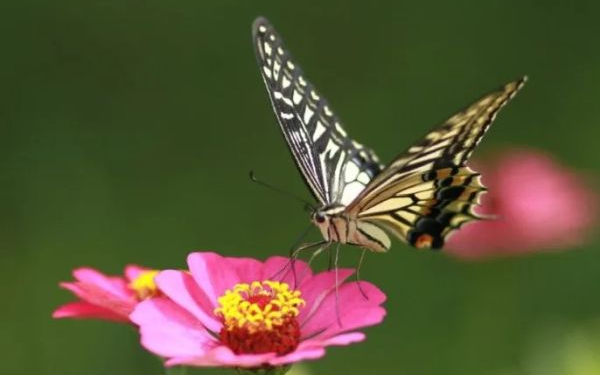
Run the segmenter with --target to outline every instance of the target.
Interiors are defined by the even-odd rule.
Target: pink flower
[[[76,281],[72,282],[64,282],[60,284],[61,287],[70,291],[78,297],[80,301],[69,303],[58,308],[53,314],[53,318],[92,318],[124,322],[129,322],[129,315],[140,301],[159,294],[152,278],[159,272],[134,265],[130,265],[125,268],[124,276],[107,276],[91,268],[80,268],[73,271],[73,275]]]
[[[565,248],[582,244],[586,237],[586,231],[594,222],[597,210],[597,197],[585,184],[580,176],[560,165],[549,156],[540,152],[525,150],[512,150],[499,157],[494,163],[481,165],[476,168],[482,172],[483,183],[490,189],[482,198],[482,206],[476,212],[484,214],[494,215],[495,219],[472,223],[457,231],[449,240],[447,246],[449,252],[463,258],[480,258],[501,255],[520,254],[546,250]]]
[[[308,265],[300,260],[295,263],[295,273],[288,268],[288,258],[272,257],[263,262],[247,258],[226,258],[214,253],[191,253],[188,258],[189,272],[169,270],[160,272],[155,279],[163,295],[140,303],[131,316],[132,321],[140,326],[142,345],[150,351],[167,359],[166,365],[217,366],[244,367],[280,366],[302,360],[322,357],[328,345],[346,345],[364,340],[366,336],[357,329],[381,323],[386,311],[381,306],[386,296],[375,286],[366,282],[354,282],[342,283],[352,274],[352,270],[338,269],[338,297],[336,301],[335,271],[313,274]]]

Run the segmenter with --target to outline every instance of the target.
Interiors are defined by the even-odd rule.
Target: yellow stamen
[[[140,273],[137,278],[130,282],[129,288],[134,291],[138,299],[141,300],[153,297],[159,294],[158,288],[154,280],[155,276],[161,271],[155,270],[148,270]]]
[[[255,281],[249,284],[245,283],[236,284],[231,290],[227,290],[218,300],[220,307],[216,308],[214,313],[223,319],[224,327],[229,330],[236,328],[246,328],[250,332],[265,329],[269,330],[284,323],[286,319],[297,317],[301,308],[305,303],[299,291],[291,291],[287,283],[267,280],[261,282]]]

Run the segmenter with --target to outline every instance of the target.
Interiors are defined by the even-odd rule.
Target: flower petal
[[[340,333],[376,324],[382,321],[385,315],[385,310],[379,305],[385,301],[385,295],[376,287],[368,282],[360,281],[360,289],[357,283],[349,283],[342,285],[339,289],[337,297],[335,292],[329,294],[311,319],[304,323],[302,327],[302,337],[314,339],[327,339]]]
[[[346,333],[335,336],[328,339],[322,340],[308,340],[304,342],[308,345],[313,343],[317,343],[322,346],[343,346],[362,341],[366,338],[366,334],[359,332],[349,332],[351,333]]]
[[[336,277],[335,270],[320,273],[306,280],[297,288],[302,292],[302,297],[306,303],[305,307],[301,310],[298,318],[301,325],[306,324],[306,320],[310,320],[328,294],[334,291],[336,287],[335,285]],[[341,285],[347,278],[351,276],[354,271],[350,269],[338,269],[338,285]]]
[[[121,315],[110,310],[85,302],[78,301],[66,304],[61,306],[53,312],[52,317],[55,318],[95,318],[121,322],[129,322],[127,315]]]
[[[129,297],[130,293],[125,283],[121,278],[115,277],[110,277],[103,274],[94,269],[86,267],[82,267],[74,270],[73,275],[76,280],[89,284],[94,285],[117,296],[125,298]]]
[[[189,255],[187,260],[190,271],[194,279],[198,285],[204,292],[211,302],[214,308],[217,304],[217,299],[228,289],[232,287],[239,282],[239,275],[233,267],[229,267],[226,259],[218,254],[210,252],[197,252]]]
[[[102,307],[121,315],[126,316],[130,314],[137,302],[132,296],[123,297],[112,293],[94,284],[90,284],[85,282],[64,282],[59,284],[61,287],[70,291],[82,300],[94,305]]]
[[[261,366],[268,362],[272,359],[276,357],[276,353],[256,354],[246,354],[238,355],[234,353],[228,348],[224,346],[217,346],[201,357],[175,357],[168,360],[167,359],[166,366],[187,365],[204,367],[209,366],[240,367],[244,367],[248,368]]]
[[[303,341],[295,351],[284,356],[278,357],[268,362],[274,366],[287,364],[307,359],[314,359],[322,357],[325,353],[325,347],[336,345],[350,345],[348,344],[359,342],[364,340],[366,336],[362,333],[358,332],[352,332],[350,333],[343,334],[324,340],[314,339]]]
[[[315,359],[323,357],[325,354],[325,349],[322,347],[316,347],[303,349],[299,348],[293,352],[283,356],[277,357],[273,359],[269,360],[269,364],[273,366],[280,366],[286,364],[297,362],[308,359]]]
[[[215,318],[212,304],[208,298],[196,283],[191,275],[181,271],[167,270],[159,273],[155,278],[155,282],[161,291],[178,305],[185,309],[200,321],[205,327],[214,332],[219,332],[222,326],[221,322]]]
[[[203,326],[192,315],[172,301],[165,297],[158,297],[144,301],[139,304],[129,318],[140,327],[141,343],[146,349],[158,355],[166,357],[193,356],[203,356],[216,345],[216,341],[209,334]]]
[[[237,279],[236,283],[250,283],[254,281],[261,281],[263,277],[262,271],[263,265],[260,261],[250,258],[245,258],[229,257],[225,259],[227,264],[234,270],[237,275]],[[226,288],[229,289],[233,287],[233,285],[231,285]]]

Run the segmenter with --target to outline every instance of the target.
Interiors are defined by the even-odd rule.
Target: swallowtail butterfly
[[[257,18],[253,25],[253,40],[257,61],[277,119],[295,162],[303,178],[319,205],[310,218],[320,230],[325,242],[336,242],[355,245],[378,252],[389,250],[391,243],[389,233],[417,248],[441,248],[448,235],[466,223],[483,218],[473,211],[485,189],[478,173],[465,164],[499,111],[525,83],[526,77],[509,83],[486,95],[442,123],[386,166],[381,163],[373,151],[350,138],[329,104],[309,81],[284,45],[280,36],[266,18]]]

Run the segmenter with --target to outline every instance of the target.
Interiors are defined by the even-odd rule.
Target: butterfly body
[[[466,165],[471,154],[504,104],[513,97],[526,81],[525,77],[509,83],[489,93],[445,121],[384,167],[373,151],[349,137],[340,120],[323,97],[305,77],[303,72],[284,45],[279,35],[266,19],[258,18],[253,25],[253,38],[256,56],[271,103],[284,137],[299,171],[310,191],[319,203],[310,220],[319,228],[325,241],[355,245],[377,252],[387,251],[391,247],[390,234],[417,248],[441,248],[447,236],[464,224],[482,218],[473,211],[485,189],[478,174]]]
[[[345,206],[336,206],[338,207],[324,208],[318,210],[313,214],[312,221],[319,229],[325,241],[330,242],[336,242],[358,246],[377,252],[382,252],[386,251],[390,248],[391,242],[386,233],[378,226],[368,222],[363,222],[345,212]]]

